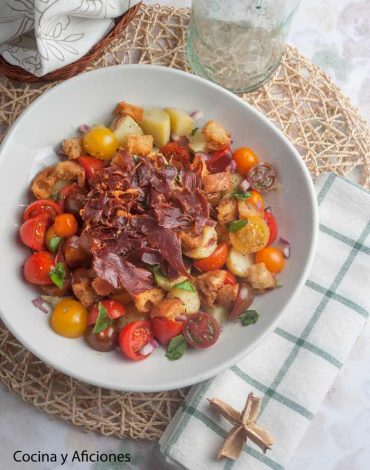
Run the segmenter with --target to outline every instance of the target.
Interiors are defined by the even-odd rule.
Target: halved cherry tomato
[[[78,224],[73,214],[64,213],[56,216],[54,223],[54,230],[56,235],[60,237],[68,237],[73,235],[77,232],[78,228]]]
[[[264,263],[269,271],[273,273],[277,273],[283,270],[285,265],[285,260],[284,256],[282,252],[279,248],[273,247],[267,247],[255,254],[256,263]]]
[[[184,322],[180,321],[172,320],[162,317],[156,317],[151,320],[151,326],[154,337],[163,345],[167,345],[172,338],[181,334],[184,326]]]
[[[253,302],[254,298],[254,294],[253,289],[248,283],[241,282],[239,288],[238,294],[236,300],[232,309],[229,316],[229,320],[233,320],[239,316],[248,309]]]
[[[181,146],[178,142],[172,141],[174,142],[170,142],[161,148],[160,151],[164,156],[171,156],[175,154],[179,155],[184,158],[188,157],[189,153],[188,147],[184,146]]]
[[[58,302],[54,308],[50,318],[50,323],[54,331],[59,335],[70,338],[76,338],[83,335],[87,326],[87,312],[85,307],[77,300],[70,298],[64,298]]]
[[[99,303],[106,309],[108,317],[113,320],[125,315],[126,311],[125,307],[121,303],[116,300],[111,299],[107,299],[100,302],[94,304],[89,311],[88,316],[88,326],[95,324],[99,314]]]
[[[23,216],[23,220],[25,221],[34,217],[44,214],[48,215],[51,218],[55,218],[55,216],[61,213],[59,205],[55,202],[51,200],[45,199],[40,199],[35,201],[28,205],[24,212]]]
[[[278,179],[277,170],[275,166],[269,163],[265,162],[261,162],[250,168],[247,175],[247,179],[250,184],[252,189],[262,192],[266,192],[276,188],[278,183]]]
[[[122,351],[129,359],[136,361],[145,359],[151,354],[144,355],[140,353],[141,349],[150,342],[153,338],[153,336],[150,325],[150,322],[146,320],[138,320],[140,321],[135,321],[128,324],[121,330],[119,337],[119,344]]]
[[[233,273],[229,272],[231,271],[226,271],[226,278],[225,276],[224,284],[235,285],[237,284],[237,282],[236,278]]]
[[[258,157],[250,148],[246,147],[242,147],[233,152],[233,158],[236,163],[237,169],[240,174],[244,176],[247,175],[248,171],[260,161]]]
[[[231,161],[232,157],[231,148],[228,146],[223,149],[211,152],[210,157],[206,162],[207,167],[210,172],[215,173],[224,172]]]
[[[35,251],[40,251],[44,249],[45,236],[47,228],[50,223],[50,217],[44,213],[27,220],[21,225],[19,233],[20,233],[20,237],[23,243],[30,248]]]
[[[200,312],[189,316],[185,323],[183,333],[184,336],[189,345],[193,346],[194,348],[201,349],[209,347],[216,342],[220,334],[220,326],[216,319],[210,314],[204,312]]]
[[[40,251],[29,256],[26,261],[24,265],[24,274],[25,278],[29,283],[43,285],[52,285],[53,283],[49,275],[50,271],[54,268],[55,264],[54,256],[50,252],[44,251]]]
[[[264,213],[264,217],[268,225],[270,232],[270,236],[267,245],[268,246],[275,242],[277,235],[278,230],[277,221],[274,215],[269,211],[265,210]]]
[[[249,216],[247,219],[248,223],[244,227],[237,231],[229,234],[231,244],[236,250],[245,255],[259,251],[266,247],[270,234],[268,226],[265,220],[259,216]]]
[[[227,258],[228,252],[228,247],[227,243],[222,243],[217,246],[215,250],[210,256],[206,258],[200,259],[194,262],[194,267],[200,271],[205,272],[220,269],[225,263]]]
[[[84,333],[84,337],[89,346],[98,351],[103,352],[107,352],[111,351],[115,349],[117,345],[118,335],[118,330],[116,325],[114,323],[98,333],[94,333],[94,326],[88,326]]]
[[[116,137],[112,130],[102,126],[93,128],[86,133],[83,137],[83,149],[89,154],[100,159],[104,160],[108,160],[112,158],[117,149],[119,145]]]
[[[77,163],[81,165],[84,168],[85,172],[86,179],[89,181],[93,175],[96,170],[104,168],[105,164],[103,160],[94,157],[88,156],[83,156],[76,159]]]

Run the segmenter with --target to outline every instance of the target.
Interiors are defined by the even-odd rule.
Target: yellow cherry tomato
[[[51,326],[56,333],[62,336],[70,338],[76,338],[83,335],[87,327],[87,322],[88,314],[86,308],[78,301],[71,298],[64,298],[56,304],[52,313],[50,320]]]
[[[237,169],[241,175],[245,176],[252,167],[259,163],[259,158],[249,147],[243,147],[236,150],[233,154],[233,158],[236,163]]]
[[[273,273],[277,273],[283,270],[285,265],[285,259],[281,250],[275,247],[269,246],[256,253],[255,257],[256,263],[264,263],[269,271]]]
[[[83,147],[84,151],[93,156],[100,159],[104,160],[108,160],[112,158],[116,151],[119,145],[116,137],[114,133],[109,129],[105,127],[95,127],[86,133],[83,138]]]
[[[247,219],[248,223],[238,231],[230,233],[230,241],[235,250],[245,255],[262,250],[268,243],[270,233],[268,225],[262,217],[258,216],[249,216]]]
[[[263,211],[265,208],[265,202],[260,192],[253,190],[249,190],[250,197],[247,200],[252,203],[259,209]]]

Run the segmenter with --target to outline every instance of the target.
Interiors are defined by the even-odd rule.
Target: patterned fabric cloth
[[[215,378],[193,387],[183,408],[178,411],[160,442],[162,454],[173,464],[192,470],[229,469],[240,470],[248,468],[255,470],[270,468],[277,470],[283,469],[288,462],[356,340],[366,320],[370,306],[368,287],[370,283],[370,194],[347,180],[330,174],[321,176],[316,183],[320,219],[318,248],[313,267],[304,288],[289,307],[278,328],[251,354],[243,361]],[[254,445],[248,442],[240,458],[234,463],[228,460],[216,461],[215,457],[230,427],[229,423],[210,409],[207,398],[218,398],[241,410],[250,391],[263,397],[260,416],[256,422],[269,430],[275,438],[273,448],[265,455]]]
[[[38,76],[42,76],[54,70],[74,62],[87,53],[113,26],[113,19],[121,15],[140,0],[0,0],[0,53],[10,64],[17,65]]]

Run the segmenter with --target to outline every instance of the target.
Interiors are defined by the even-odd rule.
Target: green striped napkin
[[[161,454],[175,467],[194,470],[231,469],[283,469],[287,464],[358,336],[367,318],[370,305],[370,251],[369,244],[370,222],[370,194],[347,180],[332,174],[321,176],[316,183],[319,207],[320,225],[317,254],[309,277],[303,289],[289,307],[278,328],[264,342],[240,363],[212,379],[192,387],[185,404],[176,414],[160,441]],[[226,459],[217,461],[216,456],[230,427],[229,423],[210,409],[207,398],[219,398],[241,411],[250,391],[263,398],[258,424],[268,429],[274,437],[274,446],[265,455],[254,443],[248,442],[239,459],[234,462]]]

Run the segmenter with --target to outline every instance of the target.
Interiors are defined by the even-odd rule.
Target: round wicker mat
[[[297,147],[313,177],[325,171],[330,171],[347,176],[355,167],[359,167],[361,184],[370,188],[370,135],[367,124],[350,102],[333,83],[329,77],[291,47],[287,47],[283,59],[272,80],[255,92],[242,97],[276,123]],[[147,394],[137,393],[120,393],[88,385],[57,372],[27,351],[8,331],[0,321],[0,379],[8,388],[47,413],[70,422],[76,425],[108,435],[138,439],[158,439],[186,394],[186,389],[169,392]],[[140,12],[120,36],[113,41],[86,70],[119,63],[154,63],[187,70],[184,44],[190,13],[189,9],[178,9],[156,6],[143,6]],[[0,82],[0,139],[19,114],[37,97],[56,83],[40,84],[23,84],[2,78]]]

